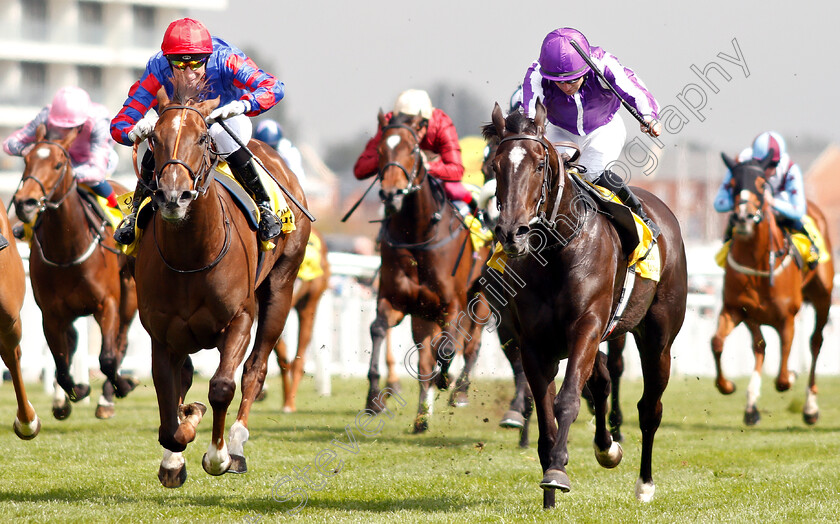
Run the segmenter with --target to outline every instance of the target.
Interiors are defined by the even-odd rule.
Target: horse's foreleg
[[[230,468],[232,460],[224,437],[226,414],[236,391],[235,372],[243,360],[250,342],[250,331],[253,321],[252,315],[242,312],[228,324],[223,341],[219,348],[220,354],[220,364],[210,381],[208,399],[213,412],[213,424],[211,440],[207,451],[202,460],[202,465],[206,472],[212,475],[222,475]],[[247,403],[246,413],[261,388],[265,375],[266,359],[262,360],[262,365],[251,361],[246,365],[242,375],[243,388],[240,409],[240,418],[243,412],[243,406]],[[267,356],[277,339],[263,345],[268,347],[255,347],[253,352],[263,351]],[[253,376],[255,372],[262,373],[262,380],[255,381]],[[263,327],[259,326],[257,335]]]
[[[309,296],[302,298],[297,307],[299,322],[299,327],[297,351],[295,359],[291,364],[291,384],[287,394],[284,385],[285,401],[284,412],[292,412],[296,411],[296,397],[298,389],[304,373],[305,356],[312,338],[318,301]]]
[[[277,362],[280,368],[280,374],[282,382],[284,405],[284,412],[292,412],[286,410],[285,406],[289,405],[292,395],[292,389],[291,364],[288,360],[288,347],[282,337],[280,337],[274,347],[274,352],[276,356]]]
[[[776,389],[781,392],[786,391],[790,388],[794,380],[794,375],[789,369],[788,362],[793,340],[795,325],[795,316],[791,314],[777,330],[779,334],[781,351],[780,364],[779,372],[775,382]]]
[[[372,344],[370,365],[368,374],[369,390],[366,401],[366,408],[376,413],[380,412],[384,406],[376,400],[380,398],[380,375],[379,368],[381,347],[390,329],[400,323],[404,317],[403,313],[393,308],[389,300],[380,297],[377,304],[377,315],[370,327],[370,331]]]
[[[431,341],[441,332],[439,327],[434,323],[412,315],[412,332],[418,352],[418,363],[419,397],[418,410],[414,423],[414,433],[420,433],[427,430],[434,406],[434,391],[432,387],[432,382],[442,371],[436,366],[436,360],[432,353]]]
[[[158,476],[162,485],[171,488],[180,487],[185,482],[187,475],[185,461],[182,454],[187,444],[195,438],[195,427],[201,419],[199,415],[186,420],[183,429],[179,423],[179,399],[180,391],[179,376],[184,358],[172,355],[162,343],[157,342],[152,339],[152,374],[157,396],[160,417],[159,442],[164,449],[163,459],[160,465]],[[195,403],[190,406],[200,412],[201,404]]]
[[[0,356],[11,375],[17,403],[17,412],[13,427],[15,432],[21,439],[28,440],[33,439],[39,432],[41,428],[41,422],[28,399],[23,382],[20,365],[21,348],[19,344],[22,330],[20,319],[16,318],[12,326],[0,333]]]
[[[623,456],[623,451],[619,443],[613,439],[612,434],[608,431],[606,422],[607,414],[607,401],[611,392],[611,382],[610,373],[607,366],[607,355],[599,351],[597,355],[592,374],[587,383],[589,389],[592,394],[595,413],[596,428],[593,442],[595,450],[596,459],[603,468],[614,468],[619,464]]]
[[[531,349],[523,343],[520,348],[521,352],[523,368],[533,394],[539,431],[538,444],[538,453],[544,477],[539,485],[544,489],[543,498],[543,505],[545,509],[555,507],[555,490],[568,491],[570,487],[568,478],[565,472],[549,471],[551,463],[551,453],[557,439],[557,427],[554,414],[555,386],[554,380],[558,369],[557,363],[546,361],[536,348]]]
[[[806,392],[806,400],[803,409],[803,418],[805,422],[810,425],[815,424],[819,417],[819,409],[817,401],[817,397],[818,389],[816,383],[816,377],[815,373],[816,365],[823,341],[823,330],[828,321],[830,305],[830,296],[828,294],[829,300],[812,301],[815,312],[815,328],[810,340],[810,350],[812,358]]]
[[[56,382],[66,394],[66,398],[75,402],[86,398],[90,392],[90,386],[86,384],[76,384],[70,373],[70,363],[76,348],[78,337],[76,330],[71,322],[56,324],[54,320],[51,324],[45,317],[43,324],[45,337],[53,356],[56,367],[55,374]],[[56,418],[62,420],[68,417],[70,411],[69,404],[53,401],[53,413]]]
[[[751,426],[757,424],[761,418],[760,413],[757,407],[757,401],[760,395],[762,381],[761,374],[765,358],[766,342],[760,330],[760,325],[750,324],[748,326],[753,341],[754,367],[747,389],[747,398],[744,416],[744,423]]]
[[[715,362],[716,370],[716,377],[715,384],[717,388],[721,393],[726,395],[734,393],[736,387],[730,380],[726,379],[722,371],[721,360],[725,339],[742,320],[742,317],[736,317],[734,313],[728,310],[724,307],[719,316],[716,332],[711,341],[711,346]]]
[[[473,299],[478,301],[474,303],[475,308],[470,308],[458,317],[456,328],[460,332],[463,328],[468,326],[467,338],[464,348],[464,366],[459,377],[456,382],[455,387],[450,398],[450,405],[457,407],[463,407],[468,405],[468,390],[470,383],[470,375],[477,359],[480,347],[483,325],[477,319],[489,319],[491,315],[487,301],[477,298]],[[465,318],[469,320],[462,323],[461,320]],[[477,293],[474,297],[481,297]]]
[[[397,373],[397,367],[393,352],[391,331],[390,329],[386,331],[385,342],[385,359],[387,370],[386,387],[397,393],[401,392],[401,387],[398,374]]]
[[[610,431],[614,440],[618,442],[622,442],[621,426],[623,422],[623,415],[620,405],[620,382],[624,369],[624,364],[623,353],[626,342],[626,334],[619,337],[608,342],[607,367],[609,373],[611,385],[611,407],[609,415],[609,419]]]
[[[119,398],[123,398],[140,383],[132,377],[128,380],[119,374],[119,368],[124,358],[127,345],[127,325],[121,325],[121,319],[118,305],[115,299],[109,298],[105,302],[100,310],[95,314],[95,318],[100,327],[102,337],[102,341],[99,359],[101,370],[113,386],[115,395]]]
[[[497,332],[502,350],[510,364],[514,377],[515,393],[507,411],[503,415],[500,426],[510,428],[520,429],[520,439],[519,446],[525,448],[529,446],[528,428],[529,420],[533,410],[534,399],[524,371],[520,354],[518,337],[509,324],[510,320],[510,313],[502,312],[502,321],[498,328]]]

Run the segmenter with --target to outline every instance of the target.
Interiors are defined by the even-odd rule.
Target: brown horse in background
[[[725,339],[738,324],[744,322],[752,335],[755,367],[749,384],[744,419],[745,424],[754,425],[761,419],[756,403],[760,390],[766,343],[760,331],[760,325],[771,325],[779,335],[781,354],[779,371],[775,384],[777,391],[786,391],[791,387],[794,375],[787,367],[794,335],[795,317],[804,301],[810,302],[815,310],[815,326],[810,342],[812,360],[803,413],[806,424],[815,424],[819,416],[815,370],[823,339],[822,332],[828,320],[833,288],[834,268],[831,259],[810,270],[803,262],[801,270],[793,261],[796,249],[776,222],[775,213],[765,198],[765,191],[769,191],[764,170],[769,166],[771,155],[761,161],[752,160],[738,164],[724,154],[722,159],[732,173],[732,189],[734,197],[734,230],[724,275],[723,304],[712,346],[717,371],[716,386],[722,394],[732,394],[736,386],[723,375],[721,360]],[[807,209],[823,236],[826,249],[831,253],[826,220],[819,208],[809,200]]]
[[[627,261],[617,231],[609,219],[586,205],[586,196],[567,171],[554,146],[545,140],[546,109],[538,100],[534,121],[515,111],[505,118],[497,103],[491,121],[483,130],[486,138],[497,137],[500,143],[493,161],[501,212],[495,232],[508,258],[503,276],[514,292],[509,300],[519,338],[522,362],[535,400],[540,432],[538,450],[543,471],[543,507],[554,507],[556,489],[569,492],[571,485],[565,469],[569,457],[567,443],[570,426],[579,413],[581,393],[586,383],[595,399],[596,428],[594,442],[596,458],[603,467],[615,467],[622,458],[621,446],[614,441],[606,425],[607,400],[611,383],[605,356],[597,349],[603,336],[615,338],[629,331],[634,334],[642,363],[644,390],[638,406],[642,436],[641,466],[635,489],[638,500],[647,502],[653,498],[652,457],[654,437],[662,418],[661,398],[670,377],[670,348],[683,323],[686,306],[687,280],[685,252],[677,219],[658,198],[640,189],[633,189],[662,230],[657,242],[661,261],[660,281],[637,279],[622,316],[610,330],[628,268]],[[560,392],[555,396],[555,378],[562,358],[568,361]]]
[[[116,249],[110,223],[97,215],[78,192],[68,151],[78,132],[72,129],[63,139],[47,140],[45,126],[38,126],[35,145],[25,157],[25,166],[20,185],[14,196],[15,213],[22,222],[34,223],[29,262],[33,295],[42,313],[44,334],[56,364],[55,379],[65,392],[53,401],[53,415],[61,421],[70,415],[71,405],[67,400],[77,402],[90,394],[90,387],[85,384],[77,384],[70,373],[70,364],[76,350],[78,335],[73,323],[77,318],[92,315],[100,326],[102,342],[99,358],[100,369],[107,378],[95,413],[98,418],[108,418],[114,415],[114,397],[123,398],[139,384],[135,378],[121,376],[118,371],[126,352],[128,329],[137,309],[135,288],[127,257]],[[118,194],[126,191],[124,187],[110,181]]]
[[[165,448],[158,476],[164,487],[180,487],[186,479],[186,465],[182,453],[196,435],[196,428],[207,408],[199,402],[183,405],[191,380],[189,355],[203,349],[218,348],[221,363],[209,383],[208,399],[213,412],[212,437],[201,464],[210,475],[247,471],[243,445],[249,438],[248,419],[252,403],[263,387],[270,353],[282,333],[291,306],[294,284],[310,232],[310,223],[298,208],[293,209],[296,230],[273,239],[277,247],[261,254],[256,233],[229,193],[214,181],[215,155],[205,118],[218,104],[218,99],[202,101],[198,88],[176,85],[172,102],[161,88],[156,105],[160,114],[151,140],[154,148],[156,190],[154,194],[155,212],[139,241],[135,270],[140,318],[152,341],[152,370],[160,413],[159,443]],[[248,145],[280,183],[302,202],[306,200],[295,175],[284,165],[276,151],[256,140]],[[237,417],[230,429],[229,447],[224,437],[226,413],[236,393],[235,372],[246,356],[255,319],[257,327],[253,348],[245,361],[241,384],[241,400]]]
[[[0,251],[0,283],[2,289],[0,296],[0,357],[10,373],[15,391],[18,408],[13,426],[14,431],[21,439],[28,440],[35,438],[41,429],[41,422],[27,396],[22,377],[20,365],[21,352],[20,343],[22,332],[22,325],[20,314],[26,293],[25,272],[22,260],[15,245],[12,241],[8,247]],[[0,233],[7,238],[13,238],[5,206],[0,201]]]
[[[274,348],[281,373],[283,385],[284,403],[283,411],[287,413],[296,412],[296,398],[300,382],[304,373],[305,356],[308,346],[312,339],[315,317],[321,298],[329,286],[330,272],[330,266],[327,257],[328,250],[327,245],[321,233],[312,226],[311,235],[320,239],[320,257],[319,262],[323,273],[315,278],[308,280],[297,279],[292,300],[292,305],[297,311],[299,324],[297,350],[295,358],[290,363],[287,357],[287,345],[281,336]]]
[[[414,368],[410,362],[416,352],[420,390],[420,402],[414,424],[414,432],[427,431],[434,400],[431,380],[442,390],[449,387],[449,364],[457,349],[463,347],[465,365],[450,398],[451,405],[465,405],[470,372],[477,356],[483,323],[492,316],[486,301],[482,300],[476,282],[488,253],[487,247],[475,252],[457,211],[447,200],[440,184],[428,176],[420,147],[422,117],[397,114],[388,123],[380,110],[378,115],[382,138],[378,147],[380,192],[386,215],[380,231],[381,251],[380,285],[377,302],[377,316],[370,328],[372,343],[367,409],[379,412],[384,406],[384,392],[379,389],[379,364],[381,347],[388,330],[401,322],[405,315],[411,315],[413,337],[416,344],[406,357],[408,368]]]

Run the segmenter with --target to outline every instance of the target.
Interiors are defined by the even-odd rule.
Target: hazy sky
[[[504,106],[532,60],[537,58],[543,37],[554,28],[569,26],[582,30],[592,44],[605,48],[641,77],[662,106],[677,107],[686,118],[679,132],[663,138],[667,144],[693,140],[737,152],[762,130],[777,129],[791,142],[804,135],[840,142],[836,96],[840,85],[840,40],[836,26],[840,9],[834,2],[743,1],[669,2],[519,2],[487,0],[428,0],[413,3],[375,0],[342,1],[308,0],[297,1],[231,0],[228,12],[192,11],[216,34],[243,48],[255,49],[267,68],[286,83],[286,97],[281,101],[299,133],[293,140],[309,142],[319,149],[362,133],[374,133],[378,108],[390,109],[399,91],[412,87],[429,89],[440,81],[468,89],[487,103],[487,121],[495,100]],[[692,64],[703,69],[714,61],[732,78],[728,81],[717,71],[708,72],[717,93],[689,69]],[[750,76],[742,67],[717,56],[721,52],[737,60],[736,39]],[[680,101],[683,93],[687,103],[703,107],[694,113]],[[621,110],[626,123],[633,118]]]

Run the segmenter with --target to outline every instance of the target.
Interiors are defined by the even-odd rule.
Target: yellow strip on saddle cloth
[[[123,212],[119,209],[110,207],[107,200],[93,192],[88,185],[79,183],[78,186],[82,189],[92,194],[96,199],[97,203],[105,215],[112,228],[116,229],[124,216]],[[34,221],[31,223],[23,223],[24,235],[23,240],[29,244],[31,243]]]
[[[632,213],[640,241],[629,258],[627,264],[628,268],[636,263],[636,272],[640,277],[657,282],[660,280],[661,262],[658,244],[654,240],[650,229],[639,216]],[[500,244],[496,244],[493,254],[487,262],[488,266],[503,273],[507,261],[507,257]],[[607,189],[587,182],[606,198],[610,198],[617,203],[621,203],[620,199]]]
[[[824,237],[814,222],[812,217],[805,215],[801,220],[808,235],[800,232],[792,232],[790,236],[793,243],[802,257],[806,265],[813,262],[823,263],[831,259],[830,251],[826,248]],[[725,268],[727,258],[731,244],[731,240],[725,242],[719,251],[715,254],[715,262],[720,268]],[[818,254],[811,250],[811,238],[819,252]]]
[[[322,243],[320,238],[316,234],[311,234],[306,246],[304,258],[299,269],[297,277],[306,282],[313,280],[323,275],[324,271],[321,265],[321,259]]]
[[[465,225],[469,228],[471,241],[474,251],[478,251],[488,244],[493,238],[492,232],[484,227],[480,220],[470,214],[464,218]]]
[[[296,229],[294,216],[282,192],[277,184],[272,178],[262,167],[255,163],[255,167],[270,198],[272,208],[280,221],[283,233],[289,233]],[[135,256],[136,250],[142,235],[142,229],[135,222],[135,241],[129,246],[118,244],[120,248],[126,255]],[[118,197],[118,202],[124,214],[130,213],[133,196],[133,192],[128,192]],[[239,183],[234,176],[226,162],[219,162],[215,170],[217,174],[227,177]],[[260,249],[265,252],[274,249],[275,245],[272,241],[260,242]],[[148,196],[140,205],[137,215],[139,216],[144,208],[152,201]]]

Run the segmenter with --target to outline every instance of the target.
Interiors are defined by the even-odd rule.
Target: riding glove
[[[223,106],[219,107],[212,111],[206,119],[206,124],[211,125],[220,120],[225,120],[245,113],[250,110],[250,106],[247,102],[240,100],[236,100]]]
[[[154,110],[150,110],[143,118],[137,122],[128,134],[128,138],[133,142],[141,141],[145,139],[153,133],[159,115]]]

